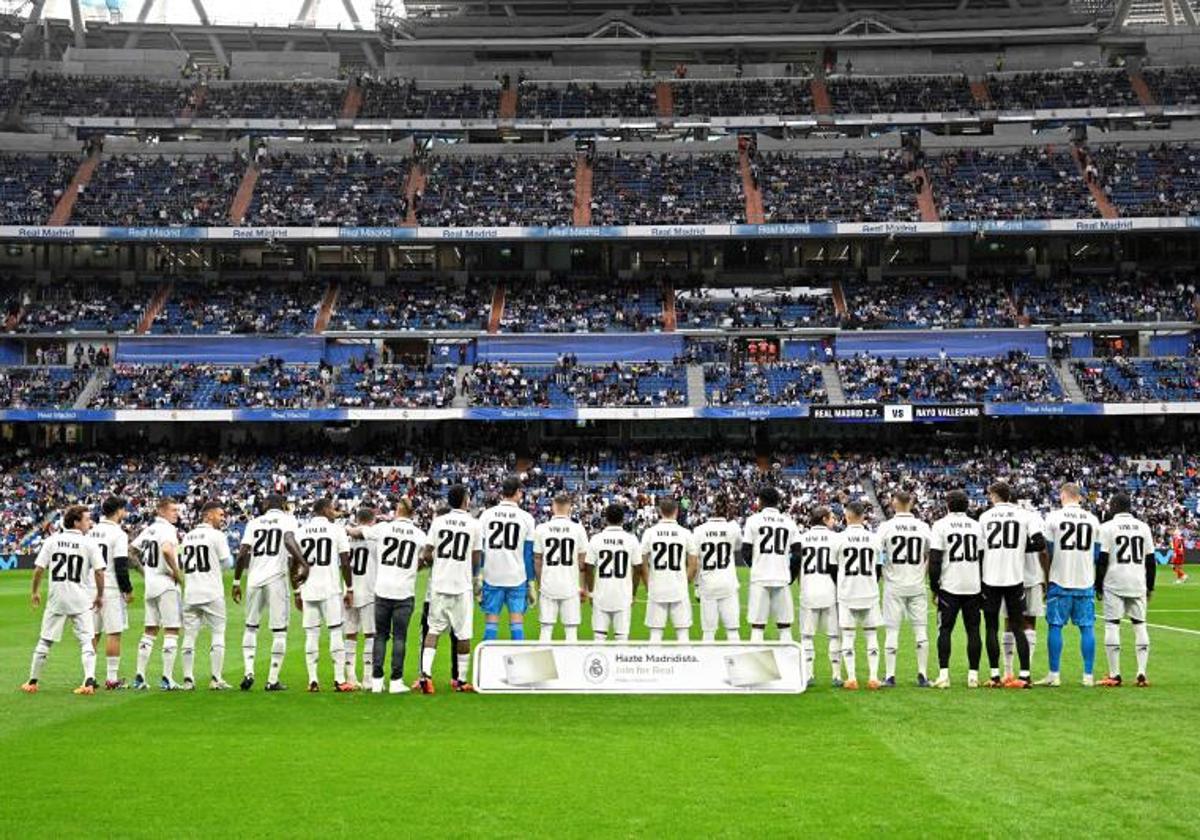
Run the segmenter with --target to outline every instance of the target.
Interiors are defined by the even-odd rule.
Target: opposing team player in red
[[[1182,584],[1188,580],[1188,576],[1184,571],[1185,553],[1185,549],[1183,537],[1181,531],[1176,531],[1172,534],[1171,541],[1172,557],[1171,562],[1175,576],[1175,584]]]

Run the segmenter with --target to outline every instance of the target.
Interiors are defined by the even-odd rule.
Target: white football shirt
[[[106,564],[98,544],[87,536],[74,529],[68,529],[51,536],[44,541],[35,560],[35,566],[49,571],[49,592],[46,609],[56,614],[77,615],[89,610],[96,596],[95,572],[105,569]],[[104,597],[114,597],[106,592]]]
[[[250,556],[246,587],[258,587],[287,574],[289,563],[289,555],[284,543],[285,535],[290,533],[294,535],[299,528],[296,518],[290,513],[276,508],[250,520],[245,528],[240,545],[250,547]]]
[[[842,532],[831,557],[833,564],[838,567],[837,600],[839,604],[852,609],[865,609],[879,604],[879,583],[877,577],[877,568],[880,563],[880,551],[876,536],[862,525],[850,525]]]
[[[350,548],[350,563],[353,594],[353,606],[360,609],[373,603],[375,595],[375,584],[378,560],[377,556],[378,542],[374,535],[378,524],[363,529],[363,537],[359,538],[347,537]]]
[[[534,554],[541,557],[541,596],[557,599],[573,598],[580,591],[580,570],[588,548],[588,537],[582,525],[567,516],[555,516],[535,528],[534,535]]]
[[[751,546],[751,567],[750,582],[767,586],[786,586],[790,584],[790,547],[799,541],[799,530],[792,519],[775,508],[765,508],[747,518],[743,533],[743,544]]]
[[[1028,551],[1028,543],[1041,530],[1030,530],[1038,527],[1037,522],[1030,517],[1028,512],[1010,503],[998,503],[984,512],[979,519],[984,535],[984,552],[981,574],[983,584],[995,587],[1023,585],[1025,556]]]
[[[1100,523],[1094,515],[1078,505],[1069,505],[1048,513],[1045,522],[1045,538],[1051,553],[1050,582],[1067,589],[1092,589],[1095,583],[1095,564],[1097,553],[1101,545]]]
[[[592,596],[594,608],[609,611],[629,610],[632,602],[634,567],[642,564],[640,543],[635,536],[625,531],[619,526],[609,526],[593,536],[589,542],[586,563],[595,567],[595,578]]]
[[[102,517],[86,535],[95,541],[100,549],[106,565],[105,574],[105,593],[119,597],[119,591],[116,573],[116,560],[121,557],[128,557],[128,535],[120,525]],[[94,578],[89,578],[89,584],[94,588],[95,583]]]
[[[930,526],[909,513],[898,513],[880,526],[877,535],[884,560],[883,578],[889,589],[901,596],[914,596],[924,594],[928,568],[928,554],[931,538]]]
[[[428,532],[427,543],[433,550],[433,563],[430,581],[430,590],[442,594],[456,594],[472,592],[473,563],[472,559],[475,551],[481,550],[482,539],[479,521],[464,510],[452,510],[434,519]]]
[[[375,596],[399,601],[414,597],[420,558],[430,537],[410,519],[397,519],[390,522],[379,523],[372,527],[371,532],[377,545],[376,554],[378,564],[374,584]]]
[[[492,586],[505,587],[518,587],[528,582],[525,561],[527,545],[531,545],[536,524],[532,516],[512,501],[505,500],[483,512],[478,521],[482,535],[482,569],[484,582]]]
[[[736,523],[720,517],[713,517],[696,528],[693,535],[699,560],[697,590],[703,599],[719,599],[738,594],[739,586],[736,564],[742,545],[741,530]]]
[[[663,519],[645,531],[641,541],[642,562],[647,564],[649,600],[661,603],[671,603],[688,600],[687,562],[690,557],[694,557],[698,554],[692,532],[675,521]]]
[[[1025,556],[1024,579],[1024,585],[1028,587],[1039,586],[1045,582],[1045,576],[1041,565],[1040,552],[1027,552]],[[1030,533],[1036,532],[1045,534],[1045,522],[1040,513],[1030,508],[1024,508],[1030,523]]]
[[[945,592],[958,595],[978,595],[981,591],[981,559],[984,542],[983,530],[979,522],[962,512],[952,512],[936,521],[932,527],[930,549],[942,552],[941,572],[939,586]]]
[[[178,591],[178,587],[164,558],[164,549],[168,546],[178,546],[178,532],[177,527],[161,517],[156,517],[153,522],[139,533],[133,544],[141,551],[145,584],[145,598],[155,598],[169,591]]]
[[[1148,556],[1153,563],[1154,542],[1151,530],[1147,524],[1127,513],[1119,513],[1101,526],[1101,551],[1107,554],[1108,564],[1103,584],[1105,591],[1125,597],[1144,597],[1147,593],[1147,585],[1145,564]]]
[[[226,534],[203,522],[185,535],[180,547],[179,564],[185,578],[184,603],[190,605],[224,601],[223,567],[222,563],[229,560],[231,555]]]
[[[297,539],[309,568],[309,573],[300,590],[302,601],[321,601],[342,594],[343,585],[340,561],[341,555],[348,554],[350,549],[348,538],[343,527],[322,516],[313,516],[297,531]]]
[[[800,606],[807,609],[823,609],[837,606],[837,584],[833,575],[833,555],[841,536],[823,525],[817,525],[800,535]]]

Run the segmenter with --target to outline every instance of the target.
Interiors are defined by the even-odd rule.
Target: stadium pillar
[[[43,12],[46,0],[33,0],[29,16],[22,30],[21,36],[17,51],[20,56],[29,54],[37,37],[39,25]]]
[[[80,0],[71,0],[70,7],[71,5],[72,24],[75,48],[83,49],[86,45],[85,29],[84,27],[80,5]]]

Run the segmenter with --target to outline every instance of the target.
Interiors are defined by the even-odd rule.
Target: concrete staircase
[[[848,308],[843,288],[840,280],[834,279],[831,283],[831,294],[835,308],[835,311],[839,318],[844,319],[848,317]]]
[[[591,226],[591,209],[593,182],[593,168],[585,154],[578,154],[576,160],[573,218],[573,225],[579,227]]]
[[[1129,73],[1129,78],[1131,86],[1137,96],[1140,103],[1146,107],[1154,107],[1158,104],[1155,100],[1153,94],[1141,72],[1131,69]]]
[[[75,411],[86,409],[91,402],[109,380],[113,371],[109,367],[96,368],[86,384],[77,397],[72,407]]]
[[[511,85],[501,90],[499,98],[498,109],[498,115],[500,119],[509,120],[515,119],[517,115],[518,105],[518,90],[516,85]]]
[[[1075,403],[1088,402],[1087,398],[1070,368],[1069,360],[1060,360],[1051,363],[1051,369],[1057,377],[1070,402]]]
[[[60,197],[47,222],[48,226],[64,226],[70,223],[76,201],[80,193],[90,182],[100,161],[100,152],[92,152],[81,162],[75,174],[66,189]]]
[[[190,95],[189,102],[182,110],[178,116],[182,119],[189,120],[195,117],[202,107],[206,100],[209,88],[205,83],[197,83]]]
[[[931,181],[925,169],[921,168],[912,173],[919,178],[922,185],[917,194],[917,200],[922,222],[940,222],[940,216],[932,188]]]
[[[748,151],[744,148],[739,150],[739,167],[745,204],[745,212],[747,223],[752,224],[764,224],[765,216],[761,191],[754,181]]]
[[[831,363],[821,363],[821,371],[824,385],[828,398],[829,403],[836,405],[845,404],[846,400],[839,372],[835,364]]]
[[[506,296],[505,284],[501,283],[497,283],[493,293],[493,299],[487,327],[488,334],[495,334],[499,331],[504,312]]]
[[[674,114],[673,88],[670,83],[663,81],[658,81],[655,86],[655,100],[656,114],[660,121],[672,121]]]
[[[687,379],[688,406],[695,408],[707,406],[703,366],[698,364],[689,364],[686,369]]]
[[[677,328],[677,320],[676,299],[673,284],[668,283],[663,286],[662,314],[664,332],[674,332]]]
[[[351,82],[348,86],[340,111],[339,118],[343,120],[354,120],[358,115],[364,100],[364,95],[362,89],[356,84]]]
[[[404,187],[407,204],[407,214],[403,224],[407,226],[418,226],[417,203],[417,196],[423,192],[426,184],[426,175],[422,165],[413,162],[407,173]]]
[[[3,331],[9,332],[14,331],[21,321],[24,314],[24,309],[21,305],[16,311],[6,316],[5,320],[2,327]]]
[[[465,408],[469,406],[469,400],[467,395],[463,391],[463,384],[466,376],[471,369],[471,365],[460,365],[456,368],[455,377],[455,396],[451,405],[454,408]]]
[[[1106,219],[1114,219],[1119,217],[1119,213],[1106,194],[1098,180],[1086,178],[1087,155],[1079,147],[1073,146],[1071,151],[1081,175],[1102,217]]]
[[[816,114],[824,116],[831,116],[833,113],[833,104],[826,85],[824,79],[814,77],[810,83],[810,89]]]
[[[969,87],[976,104],[979,106],[980,110],[987,110],[992,107],[992,103],[988,86],[985,78],[980,79],[969,82]]]
[[[256,164],[250,163],[247,167],[237,191],[232,201],[229,213],[229,220],[231,225],[236,227],[242,225],[251,204],[260,173]]]
[[[145,312],[139,321],[135,331],[136,335],[144,335],[149,332],[155,320],[162,311],[169,297],[174,284],[170,282],[163,282],[156,291]]]
[[[314,321],[314,332],[321,335],[327,328],[337,303],[340,289],[340,285],[335,281],[329,283]]]

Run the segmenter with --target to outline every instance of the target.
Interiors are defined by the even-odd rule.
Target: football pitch
[[[1067,629],[1062,688],[1024,691],[965,689],[965,638],[957,631],[952,691],[917,690],[910,630],[904,629],[895,691],[853,693],[829,688],[824,636],[817,639],[817,684],[801,696],[470,696],[446,692],[447,648],[439,652],[436,696],[305,693],[303,637],[295,614],[283,677],[289,692],[263,693],[269,637],[260,639],[259,681],[252,693],[104,693],[88,698],[69,693],[79,681],[78,647],[68,630],[52,652],[37,696],[21,694],[40,617],[28,603],[29,573],[0,573],[0,742],[4,788],[0,801],[0,836],[364,836],[427,833],[496,837],[895,835],[1079,836],[1084,835],[1200,836],[1200,822],[1192,792],[1200,751],[1195,709],[1200,697],[1200,584],[1174,586],[1164,569],[1150,609],[1152,689],[1083,689],[1075,631]],[[240,676],[241,610],[231,602],[225,677],[235,684]],[[132,678],[137,628],[125,640],[121,675]],[[417,625],[414,618],[405,678],[416,677]],[[1133,677],[1133,642],[1126,625],[1123,632],[1125,677]],[[208,673],[207,630],[197,646],[196,673]],[[1045,673],[1044,627],[1034,663],[1034,677]],[[1105,672],[1102,632],[1098,629],[1097,678]],[[156,684],[161,662],[157,645],[148,676]],[[320,667],[324,686],[332,679],[324,647]],[[859,678],[865,684],[866,660],[860,633]],[[135,603],[130,625],[140,629],[141,610]]]

